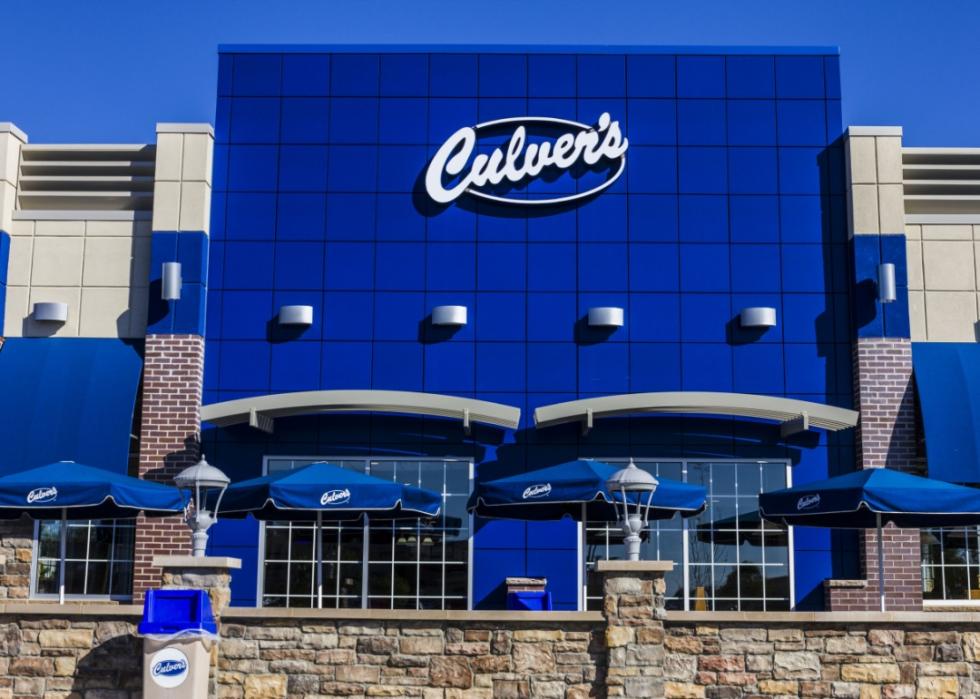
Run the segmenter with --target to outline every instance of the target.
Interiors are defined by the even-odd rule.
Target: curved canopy
[[[576,520],[582,520],[584,505],[586,519],[612,521],[619,519],[612,496],[606,488],[606,481],[623,466],[590,460],[578,460],[507,477],[477,483],[468,506],[476,515],[492,518],[533,520],[552,520],[568,516]],[[706,491],[703,487],[659,478],[659,484],[654,492],[650,514],[651,519],[668,519],[679,511],[685,516],[697,514],[705,508]]]
[[[583,399],[538,407],[534,412],[535,427],[545,427],[571,422],[582,422],[586,429],[591,428],[593,418],[647,413],[723,415],[772,420],[782,424],[784,437],[813,427],[833,431],[856,426],[859,414],[852,410],[801,400],[752,394],[720,392],[651,392],[649,393],[622,394]]]
[[[202,406],[201,419],[219,426],[226,426],[245,423],[271,433],[274,419],[278,417],[335,412],[376,412],[426,415],[460,419],[467,431],[472,421],[515,430],[520,421],[520,408],[469,398],[422,392],[379,390],[324,390],[284,393],[245,398]]]
[[[890,469],[874,468],[854,472],[822,481],[766,493],[759,495],[760,512],[765,519],[783,524],[841,528],[875,528],[880,513],[882,525],[892,521],[896,526],[913,528],[980,525],[980,490],[920,477]]]
[[[244,517],[250,514],[261,520],[316,520],[318,515],[328,521],[359,519],[365,514],[384,519],[407,519],[438,516],[441,505],[441,494],[413,486],[381,479],[325,462],[318,462],[302,467],[232,484],[225,492],[220,502],[218,513],[220,517]]]
[[[67,519],[132,519],[142,513],[148,516],[167,516],[183,512],[184,504],[180,491],[175,487],[140,479],[69,461],[62,461],[0,477],[0,519],[14,519],[26,514],[35,519],[51,519],[60,517],[63,509]]]

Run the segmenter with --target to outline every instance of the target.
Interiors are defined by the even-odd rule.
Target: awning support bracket
[[[268,434],[272,434],[274,431],[274,418],[259,412],[256,408],[251,408],[249,412],[249,426],[259,430]]]
[[[469,409],[463,409],[462,416],[462,424],[464,435],[471,436],[472,432],[471,418]]]
[[[780,434],[781,438],[785,438],[809,431],[810,427],[808,412],[804,411],[796,417],[780,423]]]
[[[587,436],[594,426],[594,414],[592,408],[587,408],[584,414],[581,429],[582,436]]]

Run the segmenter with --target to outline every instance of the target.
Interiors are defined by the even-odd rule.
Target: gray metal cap
[[[629,463],[626,467],[615,472],[606,482],[607,489],[611,491],[644,492],[650,492],[655,490],[659,483],[653,475],[637,467],[631,458]]]
[[[209,464],[203,454],[201,460],[196,464],[185,469],[174,477],[174,481],[178,488],[184,489],[199,486],[205,488],[223,488],[229,485],[230,479],[219,469]]]

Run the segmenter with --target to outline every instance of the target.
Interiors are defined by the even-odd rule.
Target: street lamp
[[[640,560],[641,534],[647,525],[653,495],[659,483],[651,474],[638,468],[631,458],[627,467],[616,472],[606,481],[606,488],[611,494],[616,512],[620,515],[620,502],[623,508],[620,517],[620,525],[625,536],[624,542],[626,546],[627,560],[634,561]],[[636,506],[631,512],[631,505]],[[636,494],[633,498],[628,496]]]
[[[229,478],[219,469],[207,463],[203,454],[201,460],[196,464],[185,469],[174,478],[176,486],[187,495],[189,502],[185,515],[185,521],[192,531],[193,557],[204,557],[208,538],[207,530],[217,521],[217,514],[223,494],[230,482]],[[214,498],[214,508],[213,513],[207,509],[208,500]]]

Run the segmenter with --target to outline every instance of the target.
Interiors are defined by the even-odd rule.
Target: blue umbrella
[[[478,482],[468,504],[469,510],[482,517],[533,520],[553,520],[568,516],[579,521],[590,520],[616,521],[619,517],[614,504],[623,500],[620,495],[613,496],[606,488],[606,480],[623,467],[599,461],[582,459],[495,480]],[[654,519],[668,519],[678,512],[685,516],[696,515],[705,509],[706,491],[703,487],[660,478],[652,500],[649,516]],[[631,504],[636,502],[637,495],[631,497]]]
[[[410,485],[384,480],[325,462],[318,462],[302,467],[232,484],[228,487],[218,505],[219,515],[227,517],[244,517],[250,514],[259,520],[297,520],[314,521],[317,564],[317,586],[318,606],[322,606],[322,550],[321,533],[322,521],[353,521],[368,515],[373,519],[395,520],[437,517],[440,511],[442,498],[438,493]]]
[[[174,487],[68,461],[61,461],[0,477],[0,519],[15,519],[25,514],[35,519],[61,518],[60,549],[59,601],[64,603],[66,542],[66,523],[69,518],[81,520],[96,519],[134,519],[141,513],[150,516],[165,516],[177,514],[184,510],[184,501],[179,491]]]
[[[877,528],[880,610],[885,611],[883,571],[882,526],[890,522],[899,527],[919,528],[927,527],[967,526],[980,524],[980,490],[921,477],[886,468],[874,468],[853,472],[826,480],[760,494],[760,513],[766,519],[786,525],[800,525],[833,528]]]

